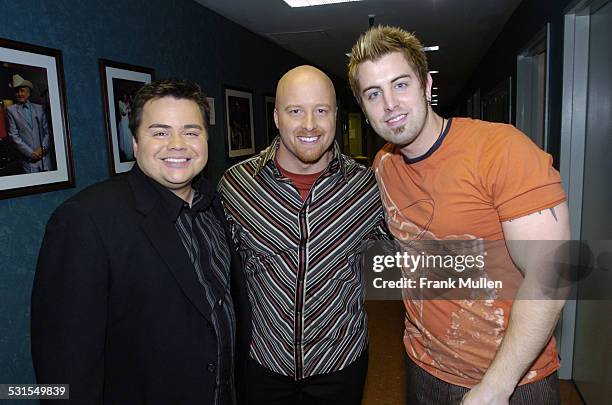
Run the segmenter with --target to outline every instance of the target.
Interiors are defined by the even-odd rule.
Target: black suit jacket
[[[70,404],[212,404],[215,385],[217,347],[216,336],[210,322],[211,308],[206,303],[197,276],[159,193],[152,182],[136,166],[129,174],[116,177],[88,188],[65,202],[56,210],[49,221],[40,253],[33,287],[31,324],[32,354],[38,383],[70,383]],[[248,304],[240,262],[234,248],[230,246],[232,253],[231,277],[233,297],[237,321],[236,370],[243,370],[248,353],[250,330]],[[210,207],[226,227],[221,205],[216,195]],[[202,178],[197,188],[204,193],[215,192]]]

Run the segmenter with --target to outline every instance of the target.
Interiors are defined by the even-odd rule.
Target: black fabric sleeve
[[[70,404],[94,405],[103,403],[104,361],[104,351],[109,281],[108,272],[108,258],[98,231],[91,218],[76,202],[68,202],[59,207],[49,221],[39,255],[32,293],[31,326],[32,358],[38,383],[70,383]],[[48,403],[59,404],[65,401],[54,400]]]

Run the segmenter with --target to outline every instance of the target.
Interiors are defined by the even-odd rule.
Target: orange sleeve
[[[480,168],[485,189],[490,196],[502,222],[520,217],[541,210],[552,207],[566,200],[559,173],[552,165],[552,157],[538,147],[524,134],[512,126],[508,125],[499,125],[483,150],[480,160]]]

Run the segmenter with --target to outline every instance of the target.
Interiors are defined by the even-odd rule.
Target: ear
[[[133,147],[134,157],[136,157],[138,148],[138,144],[135,137],[133,135],[132,138],[132,143]]]
[[[279,129],[278,117],[278,113],[276,108],[274,108],[274,120],[276,128]]]
[[[427,73],[427,77],[426,81],[425,88],[426,99],[431,101],[431,95],[432,95],[431,91],[433,83],[433,81],[432,77],[430,73]]]

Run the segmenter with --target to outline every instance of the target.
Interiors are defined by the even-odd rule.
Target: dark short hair
[[[204,124],[208,129],[209,108],[205,93],[198,84],[189,81],[170,78],[152,82],[146,84],[137,91],[133,100],[129,117],[129,127],[135,139],[137,140],[137,131],[141,123],[143,109],[145,104],[150,101],[165,97],[172,97],[178,99],[184,99],[194,101],[198,106],[202,114]]]

